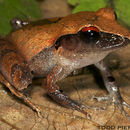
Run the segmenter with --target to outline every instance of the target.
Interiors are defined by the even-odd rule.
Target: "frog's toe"
[[[119,108],[123,115],[124,114],[126,116],[129,121],[130,121],[130,116],[125,110],[123,106],[125,106],[129,108],[130,108],[130,104],[129,106],[125,101],[120,102],[122,103],[117,102],[119,103],[115,102],[115,103],[118,108]]]
[[[123,115],[124,114],[129,120],[130,117],[126,111],[124,110],[124,106],[127,106],[125,107],[130,108],[130,105],[124,101],[125,100],[121,97],[120,93],[112,93],[111,98],[112,98],[112,102],[119,108]]]
[[[124,101],[123,102],[122,104],[128,108],[130,108],[130,105]]]
[[[107,109],[107,106],[102,107],[92,106],[87,106],[86,108],[95,110],[99,110],[103,111]]]
[[[39,118],[43,118],[44,116],[41,110],[37,107],[36,107],[35,111],[36,111]]]
[[[122,97],[119,95],[118,96],[116,95],[112,97],[112,102],[119,108],[122,113],[122,114],[126,116],[129,121],[130,119],[130,115],[125,111],[124,106],[125,106],[130,109],[130,105],[124,101]]]
[[[91,100],[92,98],[92,100],[96,99],[98,102],[102,101],[106,101],[110,100],[110,96],[108,95],[104,95],[106,96],[92,96]]]

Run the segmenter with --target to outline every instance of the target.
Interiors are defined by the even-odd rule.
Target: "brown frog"
[[[104,64],[103,59],[106,55],[115,50],[122,47],[126,46],[130,41],[130,32],[126,29],[121,26],[115,19],[115,15],[112,9],[108,8],[103,8],[95,12],[81,12],[74,14],[61,18],[47,19],[34,22],[25,22],[19,19],[13,19],[11,23],[15,30],[8,35],[4,38],[0,40],[0,82],[4,84],[17,96],[23,99],[35,110],[39,113],[39,109],[34,105],[30,102],[28,98],[24,96],[21,91],[26,88],[31,84],[33,77],[41,77],[46,76],[47,78],[46,85],[45,89],[50,97],[63,106],[70,108],[75,109],[85,114],[88,114],[85,110],[85,106],[71,99],[65,94],[59,90],[59,88],[56,83],[58,81],[64,78],[76,69],[84,67],[93,64],[101,71],[104,81],[106,87],[109,93],[108,99],[117,105],[124,115],[130,118],[122,106],[124,105],[130,108],[130,107],[123,99],[120,94],[119,89],[116,83],[114,78],[106,65]],[[98,97],[103,100],[107,97],[102,98]]]

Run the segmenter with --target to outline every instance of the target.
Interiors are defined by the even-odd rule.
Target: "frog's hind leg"
[[[41,113],[39,109],[28,99],[25,95],[16,89],[7,81],[6,80],[2,74],[0,72],[0,82],[6,86],[8,89],[9,87],[9,89],[13,94],[19,98],[24,100],[27,104],[28,105],[35,111],[36,111],[39,117],[41,117]]]
[[[63,68],[59,66],[55,66],[53,70],[52,70],[50,74],[48,74],[47,78],[47,82],[46,89],[49,96],[58,103],[63,106],[69,108],[77,110],[83,113],[87,116],[88,119],[90,119],[90,115],[85,111],[85,106],[71,99],[64,93],[60,91],[58,85],[57,87],[56,82],[64,78],[68,75],[69,72],[66,72],[70,70],[66,70],[69,68]]]
[[[22,99],[32,108],[38,112],[39,115],[39,110],[21,93],[22,90],[28,87],[28,85],[32,83],[32,80],[33,76],[29,67],[25,59],[17,50],[13,45],[13,44],[5,39],[0,39],[0,82],[1,82],[7,87],[11,90],[10,91],[18,97]]]
[[[100,70],[103,77],[104,82],[107,89],[109,93],[109,96],[101,97],[95,97],[96,99],[100,101],[101,100],[108,100],[109,98],[109,101],[113,102],[117,107],[118,105],[118,107],[125,116],[130,120],[130,117],[124,109],[123,105],[129,108],[130,108],[130,105],[125,102],[121,96],[120,93],[119,89],[113,76],[109,69],[105,64],[103,61],[99,61],[101,62],[95,64],[96,67]]]

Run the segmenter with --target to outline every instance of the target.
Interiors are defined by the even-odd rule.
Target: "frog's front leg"
[[[105,96],[104,98],[102,97],[94,97],[100,100],[104,100],[109,99],[111,100],[111,102],[115,103],[124,115],[130,119],[130,117],[124,109],[123,106],[124,105],[129,108],[130,108],[130,104],[129,106],[123,99],[120,94],[120,92],[114,77],[113,76],[109,69],[102,60],[102,61],[99,62],[94,65],[100,70],[103,77],[104,82],[105,84],[105,88],[106,86],[108,93],[109,91],[109,96]]]
[[[59,88],[56,84],[56,82],[62,79],[68,75],[67,68],[61,68],[63,67],[56,65],[58,66],[55,66],[53,70],[52,70],[50,74],[48,74],[47,78],[47,82],[46,89],[49,96],[58,103],[63,106],[69,108],[77,110],[83,113],[89,117],[87,118],[90,118],[89,114],[86,114],[88,113],[84,110],[85,108],[85,106],[71,99],[65,94],[59,90]]]

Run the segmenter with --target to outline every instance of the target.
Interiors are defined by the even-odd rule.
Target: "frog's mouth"
[[[97,41],[96,42],[96,47],[98,48],[102,48],[104,50],[112,49],[116,49],[127,45],[129,42],[130,44],[130,39],[117,35],[104,32],[100,32],[100,36],[99,36]]]

